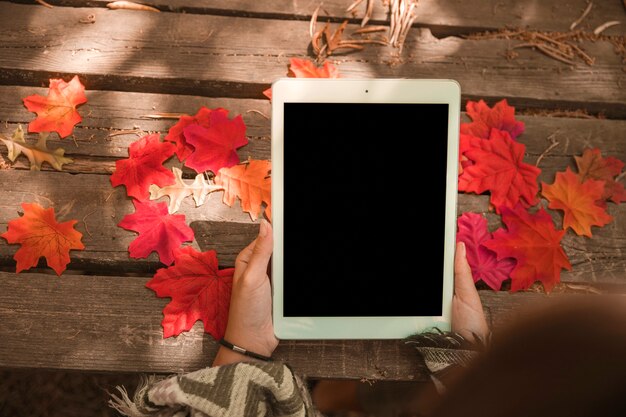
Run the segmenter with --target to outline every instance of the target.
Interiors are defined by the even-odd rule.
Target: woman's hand
[[[274,333],[272,318],[272,305],[270,280],[267,274],[267,270],[273,249],[272,227],[266,220],[261,220],[258,237],[239,254],[236,260],[228,322],[224,338],[228,341],[249,351],[266,356],[271,356],[278,343]],[[249,361],[253,359],[221,346],[212,366],[217,366],[242,361]]]
[[[489,335],[489,329],[484,314],[481,302],[472,277],[472,273],[466,257],[466,249],[464,243],[460,242],[456,245],[455,266],[455,289],[452,304],[452,331],[459,333],[468,340],[475,341],[474,334],[484,339]]]

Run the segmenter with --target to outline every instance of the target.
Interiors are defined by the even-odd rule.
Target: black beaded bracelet
[[[221,345],[233,351],[249,357],[264,361],[272,361],[271,357],[266,356],[253,352],[247,350],[239,346],[233,344],[222,338],[217,342]]]

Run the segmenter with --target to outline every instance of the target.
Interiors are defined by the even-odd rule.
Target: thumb
[[[264,219],[262,218],[259,229],[259,234],[255,242],[248,264],[246,275],[257,276],[265,276],[267,269],[273,250],[273,245],[272,226]]]
[[[458,242],[456,248],[455,263],[454,267],[455,271],[455,278],[454,283],[455,291],[455,295],[465,302],[473,306],[480,305],[480,299],[477,292],[470,267],[466,257],[466,248],[464,242]]]

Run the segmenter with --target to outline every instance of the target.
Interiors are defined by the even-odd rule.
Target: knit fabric
[[[317,415],[312,405],[306,389],[285,364],[274,362],[241,362],[234,364],[203,369],[188,374],[170,377],[159,381],[154,378],[147,379],[138,388],[132,401],[123,387],[117,388],[121,396],[113,395],[109,404],[122,414],[131,417],[202,417],[206,416],[215,417],[237,416],[252,417],[262,416],[273,417],[312,417]]]

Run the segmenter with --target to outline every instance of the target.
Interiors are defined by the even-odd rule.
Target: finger
[[[252,253],[249,259],[246,271],[246,275],[257,277],[260,276],[265,277],[267,269],[273,250],[273,241],[271,225],[263,219],[261,222],[259,230],[259,234],[252,249]]]
[[[481,303],[475,285],[472,275],[471,269],[467,261],[465,244],[462,242],[458,242],[456,247],[455,264],[455,294],[464,302],[468,304],[472,307],[481,307]]]
[[[245,248],[239,253],[236,259],[235,264],[235,277],[241,276],[246,269],[252,256],[256,242],[256,238]]]

